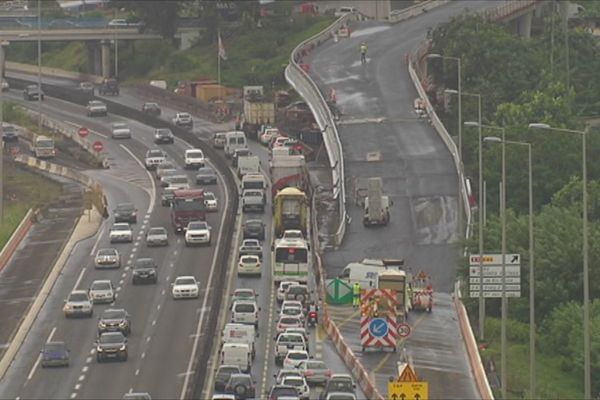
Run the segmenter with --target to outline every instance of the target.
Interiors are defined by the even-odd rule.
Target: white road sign
[[[506,277],[520,277],[520,265],[508,265],[504,267],[500,266],[483,266],[481,269],[483,272],[483,277],[502,277],[503,267],[506,273]],[[469,269],[469,273],[471,277],[479,277],[480,275],[480,268],[472,266]]]
[[[483,265],[502,265],[502,254],[483,254]],[[520,265],[520,254],[505,254],[505,265]],[[471,254],[470,257],[470,266],[479,266],[480,258],[478,254]]]
[[[484,277],[483,279],[483,283],[486,284],[502,284],[503,279],[501,278],[503,277]],[[504,280],[506,284],[520,284],[520,277],[506,277]],[[477,284],[481,283],[481,278],[477,277],[470,277],[469,279],[469,283],[472,284]]]
[[[497,285],[491,284],[487,284],[489,285],[484,284],[483,287],[483,291],[502,291],[502,284]],[[520,284],[506,284],[505,286],[505,290],[508,291],[517,291],[521,290]],[[478,284],[471,284],[470,286],[470,290],[473,291],[479,291],[480,289],[480,285]]]
[[[483,291],[483,297],[486,298],[502,298],[502,293],[501,291],[495,292],[487,292]],[[508,291],[506,292],[505,293],[507,298],[517,298],[521,297],[521,292],[519,291]],[[470,297],[473,298],[479,298],[479,291],[471,291],[470,293]]]

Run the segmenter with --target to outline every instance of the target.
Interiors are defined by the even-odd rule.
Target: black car
[[[29,85],[27,86],[26,86],[23,92],[23,96],[25,100],[40,100],[38,99],[44,100],[44,92],[39,89],[38,85]]]
[[[13,142],[18,141],[18,134],[17,134],[15,126],[10,124],[2,124],[2,140],[5,142]]]
[[[117,80],[113,78],[107,78],[109,79],[104,79],[99,89],[99,94],[102,95],[119,95],[119,84]]]
[[[124,222],[133,223],[137,223],[137,210],[132,203],[119,203],[113,211],[114,215],[115,223]]]
[[[288,385],[276,385],[271,388],[268,398],[270,400],[276,400],[282,397],[293,397],[298,398],[299,394],[297,390],[294,386]]]
[[[214,392],[223,392],[226,386],[229,381],[230,376],[233,374],[241,374],[242,372],[239,366],[235,365],[221,365],[218,369],[215,376],[214,381]]]
[[[107,332],[101,334],[99,338],[96,342],[96,349],[97,361],[101,362],[107,359],[115,359],[125,361],[128,359],[127,338],[120,332]]]
[[[157,283],[157,265],[155,261],[151,258],[141,258],[136,260],[133,267],[132,276],[132,283],[134,284],[144,282]]]
[[[196,183],[199,184],[217,184],[217,176],[214,170],[210,167],[203,167],[199,169],[196,175]]]
[[[174,136],[170,129],[166,128],[159,128],[155,130],[154,141],[157,144],[173,144],[174,142]]]
[[[243,400],[250,398],[254,398],[256,393],[254,381],[250,375],[241,373],[236,373],[231,375],[225,387],[225,393],[234,394],[235,398]]]
[[[129,315],[125,309],[113,309],[109,308],[104,310],[101,316],[98,321],[98,335],[101,335],[106,332],[121,332],[124,336],[129,336],[131,332],[131,323]]]
[[[60,366],[69,366],[70,353],[65,343],[61,341],[57,341],[55,342],[48,342],[44,344],[41,353],[41,367]]]
[[[338,392],[355,393],[356,385],[354,381],[350,375],[344,374],[333,374],[328,380],[325,385],[324,390],[320,393],[319,398],[321,400],[325,400],[328,394],[334,392]]]
[[[161,114],[161,110],[160,106],[156,103],[151,102],[147,102],[142,105],[141,111],[147,114],[155,116],[160,116]]]
[[[251,155],[250,149],[246,148],[239,148],[241,149],[236,149],[232,157],[232,166],[236,169],[238,165],[238,161],[239,157],[242,157]]]
[[[243,239],[257,239],[263,241],[265,238],[265,224],[261,220],[255,219],[251,219],[245,221],[243,225]]]

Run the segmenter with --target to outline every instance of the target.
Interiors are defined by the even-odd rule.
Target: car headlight
[[[100,321],[98,325],[100,325],[98,326],[102,328],[106,327],[106,324],[102,321]]]
[[[126,345],[124,344],[120,347],[119,351],[125,351],[126,349]]]
[[[103,348],[99,346],[97,348],[97,352],[103,352]]]
[[[120,325],[118,326],[123,327],[127,325],[127,321],[123,321],[118,324]]]
[[[71,305],[67,304],[66,303],[63,309],[66,310],[70,310],[72,308]]]

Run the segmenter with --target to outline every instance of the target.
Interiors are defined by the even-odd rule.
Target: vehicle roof
[[[177,197],[188,197],[203,196],[204,194],[204,190],[202,189],[184,189],[180,190],[175,190],[173,194]]]
[[[190,278],[195,280],[195,277],[193,276],[178,276],[174,279],[178,280],[179,279],[188,279]]]

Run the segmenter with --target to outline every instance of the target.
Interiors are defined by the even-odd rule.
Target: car
[[[236,400],[236,399],[235,395],[231,394],[217,393],[212,395],[211,400]]]
[[[306,345],[306,350],[309,351],[309,336],[307,331],[305,327],[290,327],[285,329],[283,333],[294,333],[302,335],[305,341]]]
[[[174,197],[174,191],[170,189],[164,189],[161,194],[161,205],[164,206],[170,206]]]
[[[89,296],[93,303],[93,304],[106,303],[111,303],[115,301],[115,291],[112,282],[109,280],[94,280],[91,285],[88,291]]]
[[[165,161],[157,166],[156,171],[156,176],[159,180],[165,175],[169,173],[177,172],[177,168],[176,168],[175,164],[169,161]]]
[[[166,228],[162,227],[150,227],[146,235],[145,239],[147,246],[151,247],[152,246],[168,246],[169,244],[168,236],[168,232]]]
[[[295,285],[300,283],[296,281],[281,281],[277,290],[277,292],[276,297],[278,302],[283,302],[285,298],[285,293],[287,289],[290,285]]]
[[[235,168],[239,167],[238,166],[238,161],[240,157],[250,156],[252,154],[250,150],[247,148],[239,148],[234,150],[234,152],[232,156],[232,166]]]
[[[257,304],[255,300],[240,300],[233,303],[232,307],[232,311],[231,322],[245,324],[254,325],[257,330],[259,323],[259,318],[258,313],[261,309]]]
[[[95,88],[93,83],[91,82],[86,82],[80,82],[78,86],[78,90],[82,92],[90,95],[93,96],[95,92]]]
[[[289,385],[297,388],[300,399],[306,400],[310,399],[310,389],[304,377],[305,376],[286,376],[282,378],[281,383],[283,385]]]
[[[146,152],[145,161],[145,165],[147,170],[154,170],[162,163],[166,161],[166,153],[159,149],[151,149]]]
[[[112,225],[110,229],[109,236],[110,243],[118,243],[127,242],[125,243],[133,242],[133,233],[129,223],[124,222],[122,223],[116,223]]]
[[[337,18],[339,18],[347,14],[352,13],[357,13],[357,9],[353,7],[345,6],[341,6],[343,7],[340,7],[335,11],[334,16]]]
[[[130,139],[132,136],[131,131],[127,123],[121,122],[117,122],[112,124],[112,130],[111,137],[114,139]]]
[[[270,149],[271,149],[282,146],[283,144],[289,140],[290,140],[290,138],[286,136],[278,136],[273,138],[269,145]]]
[[[193,126],[193,121],[192,117],[189,113],[185,112],[179,112],[177,113],[176,113],[172,120],[173,124],[180,127],[192,128]]]
[[[282,381],[284,377],[290,376],[303,377],[302,372],[297,369],[279,369],[279,371],[274,376],[276,384],[281,384]]]
[[[275,344],[275,349],[274,353],[276,365],[281,365],[289,350],[301,350],[308,351],[307,343],[303,335],[299,333],[287,333],[285,332],[278,335]]]
[[[232,294],[232,304],[240,300],[246,300],[255,301],[258,295],[255,291],[254,289],[248,288],[236,288]]]
[[[186,149],[184,155],[185,169],[196,169],[201,168],[205,166],[205,159],[203,151],[201,149],[194,148],[190,149]]]
[[[4,123],[3,122],[1,126],[2,130],[2,140],[5,142],[14,142],[18,141],[19,137],[16,130],[15,126],[11,124]]]
[[[91,300],[87,291],[81,290],[73,290],[69,295],[65,302],[63,309],[66,318],[77,316],[82,316],[91,317],[93,314],[93,304]]]
[[[99,89],[99,94],[102,95],[107,95],[118,96],[119,94],[119,84],[117,80],[113,78],[105,78],[102,83]]]
[[[261,189],[244,189],[241,194],[242,204],[242,211],[245,213],[251,210],[256,210],[261,213],[263,213],[265,208],[266,200],[265,191]]]
[[[129,336],[131,333],[131,319],[129,314],[124,308],[109,308],[104,310],[98,321],[97,328],[99,337],[106,332],[121,332],[125,336]]]
[[[306,285],[302,284],[289,285],[285,292],[284,300],[296,300],[302,302],[305,307],[310,300],[311,296],[310,295],[310,291]]]
[[[91,117],[98,116],[106,116],[107,114],[107,107],[105,103],[99,100],[89,100],[86,107],[87,111],[87,116]]]
[[[154,143],[159,144],[173,144],[175,140],[175,138],[172,132],[169,128],[158,128],[155,130],[154,137]]]
[[[199,298],[199,284],[193,276],[178,276],[172,284],[172,295],[173,299],[190,298]]]
[[[225,145],[226,139],[226,133],[224,132],[219,132],[215,133],[212,139],[212,142],[213,148],[223,149]]]
[[[40,363],[43,368],[47,367],[64,366],[69,366],[70,360],[70,352],[65,342],[61,341],[52,341],[44,344],[40,352],[41,354],[41,359]]]
[[[293,386],[285,385],[275,385],[269,390],[268,400],[282,400],[285,398],[293,399],[291,398],[299,398],[299,394],[297,388]]]
[[[326,399],[328,395],[333,392],[343,392],[350,393],[354,394],[356,387],[354,380],[351,375],[347,374],[332,374],[330,378],[326,382],[324,389],[320,394],[319,399],[322,400]]]
[[[260,259],[257,255],[242,255],[239,260],[237,273],[240,275],[254,275],[261,276],[261,269],[262,271]]]
[[[98,363],[105,361],[107,359],[115,359],[125,361],[128,359],[128,351],[127,338],[120,332],[106,332],[101,334],[96,342],[96,354]]]
[[[303,309],[299,307],[294,307],[288,306],[288,307],[281,309],[280,312],[279,316],[281,317],[285,316],[290,317],[296,317],[303,321],[305,320]]]
[[[214,392],[221,392],[225,390],[225,387],[229,379],[232,374],[241,374],[242,372],[239,366],[235,365],[220,365],[215,375],[214,382]]]
[[[283,310],[287,308],[298,308],[302,309],[304,308],[304,304],[301,302],[297,300],[284,300],[282,304],[281,305],[281,310]]]
[[[345,392],[329,392],[325,398],[325,400],[357,400],[357,396],[353,393]]]
[[[308,360],[311,358],[306,350],[289,350],[283,361],[283,368],[288,368],[290,369],[298,367],[301,361]]]
[[[199,184],[217,184],[217,176],[213,168],[206,166],[199,169],[196,174],[196,183]]]
[[[212,192],[204,192],[204,202],[206,207],[206,211],[211,212],[217,212],[218,210],[218,201],[214,193]]]
[[[297,239],[305,239],[303,234],[301,230],[285,230],[281,238],[284,239],[292,240]]]
[[[239,256],[248,255],[257,255],[262,261],[262,257],[263,251],[262,246],[258,240],[254,239],[244,239],[239,249]]]
[[[285,332],[289,328],[303,328],[304,324],[303,320],[297,316],[292,316],[280,315],[278,320],[276,324],[276,332],[281,333]]]
[[[5,92],[9,91],[10,88],[9,84],[5,79],[1,79],[0,82],[0,88],[2,92]]]
[[[44,94],[42,90],[41,91],[38,85],[29,85],[27,86],[26,86],[23,92],[23,96],[25,100],[44,100]]]
[[[125,393],[122,398],[122,400],[152,400],[152,399],[149,393],[145,392],[128,392],[130,393]]]
[[[185,246],[192,246],[197,244],[210,246],[211,242],[211,228],[206,221],[190,221],[185,229]]]
[[[99,269],[102,268],[120,268],[121,264],[120,254],[116,249],[112,248],[101,248],[103,249],[98,249],[94,259],[95,268]]]
[[[137,210],[132,203],[119,203],[113,211],[114,217],[114,222],[117,223],[122,222],[133,223],[137,223]]]
[[[142,112],[153,116],[160,116],[162,111],[161,110],[160,106],[156,103],[152,102],[146,102],[142,105],[141,110]]]
[[[278,137],[280,134],[278,129],[276,128],[266,128],[264,132],[260,135],[260,143],[266,146],[274,139],[272,138]]]
[[[180,171],[174,170],[167,170],[169,171],[164,171],[161,176],[159,183],[161,188],[167,188],[172,191],[176,190],[176,187],[170,187],[170,184],[173,179],[177,177],[180,181],[181,182],[184,177],[186,181],[189,186],[189,181],[187,181],[187,175],[182,175]]]
[[[187,175],[172,175],[174,176],[165,177],[165,179],[161,182],[161,186],[167,185],[164,188],[172,190],[189,190],[190,186],[189,181]]]
[[[129,24],[126,19],[117,18],[115,19],[111,19],[108,23],[107,25],[111,27],[128,27],[129,25]]]
[[[248,374],[239,373],[235,373],[230,375],[229,381],[227,383],[225,387],[225,392],[235,395],[236,400],[252,399],[256,396],[256,392],[255,383],[252,377]]]
[[[142,282],[148,282],[156,284],[157,282],[157,276],[158,266],[154,259],[147,257],[137,259],[134,263],[132,273],[132,283],[135,284]]]
[[[300,363],[297,369],[301,371],[306,380],[309,385],[313,384],[316,385],[324,385],[331,376],[332,372],[323,361],[317,360],[307,360]]]
[[[265,241],[265,223],[258,219],[249,219],[244,222],[242,226],[243,230],[243,239],[256,239],[261,241]]]

